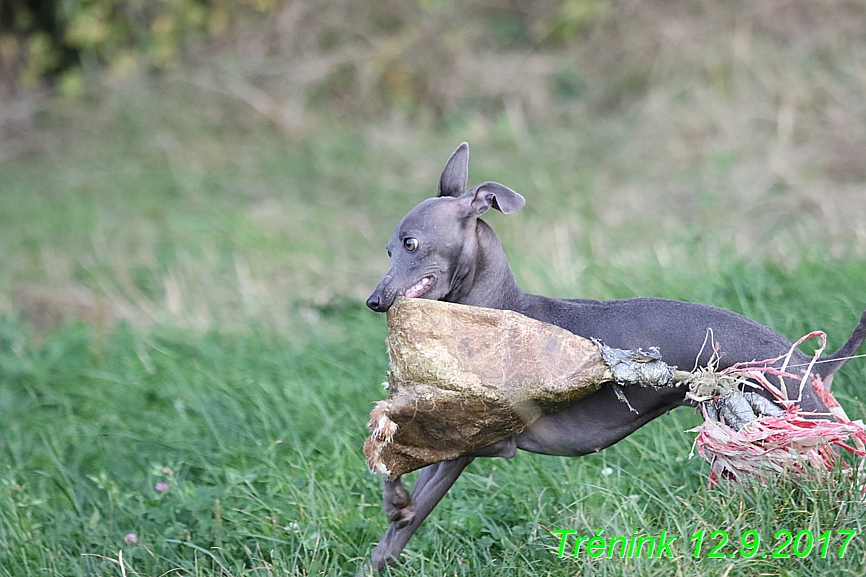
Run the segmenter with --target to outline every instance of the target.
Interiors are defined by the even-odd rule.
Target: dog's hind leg
[[[824,357],[818,360],[814,370],[821,378],[826,389],[830,391],[834,374],[851,358],[855,355],[866,339],[866,311],[864,311],[857,325],[846,343],[830,356]]]

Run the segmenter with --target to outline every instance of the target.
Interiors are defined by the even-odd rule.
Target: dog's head
[[[437,197],[425,200],[408,212],[399,223],[387,246],[391,264],[386,274],[366,303],[373,311],[386,312],[398,296],[444,300],[459,287],[473,281],[475,269],[477,242],[476,227],[480,216],[492,207],[506,214],[513,212],[524,206],[525,200],[521,195],[505,186],[494,182],[485,182],[467,190],[469,153],[468,144],[462,143],[450,157],[441,176]]]

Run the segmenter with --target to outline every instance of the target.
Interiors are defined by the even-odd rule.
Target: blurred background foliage
[[[350,0],[5,0],[0,6],[0,77],[5,95],[42,88],[77,98],[100,91],[99,82],[124,80],[136,75],[174,72],[207,89],[222,92],[247,104],[292,135],[304,136],[316,111],[339,121],[389,118],[401,114],[413,120],[430,116],[439,120],[470,115],[521,114],[529,121],[560,122],[586,114],[610,114],[643,103],[653,89],[668,85],[667,100],[685,98],[699,85],[709,89],[708,96],[728,103],[756,88],[796,106],[825,107],[832,100],[861,96],[862,31],[866,9],[858,0],[734,2],[651,0],[387,0],[368,2]],[[780,83],[793,82],[791,95],[776,93]],[[777,78],[789,67],[798,68],[798,78]],[[829,75],[834,82],[822,89]]]
[[[448,0],[360,2],[346,0],[309,2],[266,0],[7,0],[0,9],[0,59],[8,79],[22,88],[33,88],[41,81],[49,81],[67,95],[82,94],[82,74],[100,72],[123,77],[138,68],[154,71],[166,70],[188,55],[208,50],[221,42],[256,42],[248,48],[265,57],[327,56],[316,75],[320,83],[312,97],[320,100],[326,93],[365,96],[359,90],[371,90],[390,102],[410,108],[424,101],[441,111],[450,101],[447,89],[433,85],[437,76],[447,76],[447,69],[462,51],[481,45],[491,50],[562,43],[606,11],[605,0],[544,0],[537,2],[518,1],[495,3],[469,2],[455,11],[456,3]],[[370,70],[358,70],[357,61],[371,57]],[[467,11],[469,17],[482,27],[466,25]]]
[[[11,81],[25,88],[32,88],[44,80],[55,82],[59,89],[69,95],[81,95],[83,70],[104,71],[112,75],[124,75],[139,66],[152,70],[166,69],[182,56],[184,49],[194,44],[217,38],[243,13],[266,14],[275,12],[275,2],[264,0],[209,2],[190,0],[8,0],[0,8],[0,58]]]
[[[204,327],[234,315],[241,327],[251,318],[285,325],[283,313],[299,302],[325,303],[344,297],[361,302],[386,266],[381,248],[400,215],[433,189],[443,162],[462,139],[472,143],[472,181],[495,179],[514,187],[530,199],[526,210],[496,223],[525,289],[559,295],[604,297],[654,293],[712,303],[713,295],[685,290],[676,273],[712,275],[718,261],[771,261],[794,271],[804,256],[863,259],[866,250],[866,4],[859,0],[464,0],[219,0],[3,0],[0,10],[0,248],[7,258],[0,273],[0,311],[25,311],[32,318],[62,318],[52,310],[90,310],[72,316],[161,320],[183,318]]]
[[[668,62],[664,51],[679,43],[684,50],[702,52],[719,40],[718,33],[733,24],[741,50],[731,56],[744,56],[751,36],[797,45],[830,63],[828,50],[858,41],[865,8],[855,0],[829,0],[819,6],[811,2],[737,2],[741,10],[708,2],[675,2],[655,0],[468,0],[429,0],[361,2],[354,0],[5,0],[0,7],[0,68],[6,88],[32,89],[44,82],[71,96],[82,96],[86,79],[127,77],[137,71],[158,72],[223,55],[243,70],[222,85],[279,123],[292,122],[287,117],[318,105],[343,111],[347,115],[382,113],[396,108],[408,113],[431,112],[442,116],[470,108],[498,107],[502,98],[520,102],[534,118],[591,95],[601,108],[610,108],[643,94]],[[734,92],[735,63],[724,57],[701,61],[709,83],[729,95]],[[605,84],[603,94],[589,94],[595,84]]]

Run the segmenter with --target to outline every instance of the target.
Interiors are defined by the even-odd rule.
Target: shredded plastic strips
[[[613,383],[620,400],[628,404],[628,386],[688,386],[687,397],[698,404],[705,421],[696,431],[693,449],[710,463],[710,485],[724,478],[740,479],[747,475],[765,479],[775,473],[830,469],[838,463],[837,447],[866,461],[866,428],[861,421],[852,421],[817,377],[810,376],[811,364],[803,377],[788,372],[788,362],[796,345],[824,333],[811,333],[793,345],[787,356],[733,366],[718,372],[713,365],[688,373],[664,364],[657,350],[624,351],[582,338],[560,328],[517,313],[428,300],[400,298],[389,311],[387,341],[391,370],[388,375],[389,398],[376,404],[368,424],[371,434],[363,446],[370,470],[393,480],[420,467],[471,453],[521,432],[543,414],[553,413],[598,390],[605,383]],[[788,398],[782,378],[800,380],[800,391],[810,385],[829,408],[830,414],[816,415],[801,412],[797,399]],[[769,392],[777,404],[754,392],[756,384]],[[780,378],[780,386],[773,385],[772,378]],[[815,352],[814,364],[824,348]]]
[[[716,374],[716,387],[696,396],[694,382],[688,395],[700,404],[705,423],[690,431],[698,432],[693,447],[710,465],[710,486],[725,478],[740,480],[749,475],[765,481],[774,473],[806,473],[810,470],[829,471],[840,461],[836,448],[854,454],[860,461],[858,467],[862,469],[866,460],[866,428],[861,420],[851,421],[843,409],[817,376],[811,374],[811,364],[803,377],[786,371],[791,354],[795,347],[811,338],[820,337],[823,345],[816,351],[812,363],[816,362],[826,345],[826,334],[816,330],[797,341],[786,356],[755,362],[735,365]],[[764,388],[785,410],[776,409],[769,414],[758,414],[740,427],[733,427],[714,416],[727,390],[740,391],[736,387],[747,379]],[[810,386],[829,409],[830,414],[815,415],[801,410],[798,403],[804,386]],[[782,378],[800,380],[799,398],[789,398]],[[780,378],[779,386],[772,384],[771,377]],[[782,369],[772,367],[784,358]]]

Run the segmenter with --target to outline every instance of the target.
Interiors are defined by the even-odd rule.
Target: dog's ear
[[[495,182],[486,182],[476,186],[472,190],[468,191],[466,196],[470,201],[469,208],[470,216],[479,216],[486,212],[491,207],[501,211],[502,213],[507,214],[513,213],[521,208],[526,204],[526,200],[522,195],[503,185]]]
[[[463,141],[453,153],[446,164],[440,179],[439,187],[437,196],[444,196],[459,197],[465,192],[468,181],[469,148],[467,143]]]

